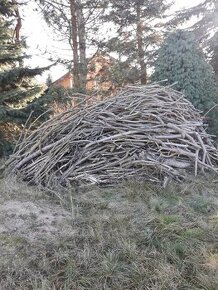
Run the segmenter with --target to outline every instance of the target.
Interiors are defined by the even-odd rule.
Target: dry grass
[[[149,184],[130,183],[121,185],[117,188],[95,188],[77,191],[67,191],[61,193],[62,200],[49,196],[33,187],[14,183],[10,186],[8,180],[4,179],[0,181],[1,194],[0,205],[12,200],[22,202],[28,201],[49,210],[53,207],[58,215],[61,211],[65,211],[66,216],[62,225],[59,229],[59,235],[56,231],[52,235],[40,234],[33,239],[28,238],[38,229],[38,217],[29,214],[24,218],[32,225],[23,233],[17,229],[10,229],[0,234],[0,249],[1,253],[0,268],[0,290],[24,290],[28,289],[39,290],[94,290],[167,290],[180,289],[195,290],[199,289],[218,290],[218,185],[211,180],[207,182],[199,179],[183,185],[169,184],[167,188],[162,189]],[[4,223],[14,217],[6,216]]]

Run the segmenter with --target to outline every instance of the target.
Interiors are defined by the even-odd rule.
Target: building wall
[[[60,86],[65,88],[66,89],[72,88],[73,86],[73,82],[72,75],[69,73],[66,74],[62,77],[53,83],[52,86],[58,87]]]
[[[113,94],[116,90],[118,88],[116,88],[111,80],[110,69],[110,67],[114,65],[114,60],[108,56],[96,55],[90,62],[88,66],[87,82],[86,87],[87,91],[91,93],[89,94],[95,93],[95,95],[94,99],[90,99],[87,103],[92,103],[98,100],[101,100],[105,98],[105,96],[109,96]],[[56,81],[51,85],[56,86],[61,86],[67,89],[72,88],[73,86],[73,78],[71,74],[72,73],[68,73]]]

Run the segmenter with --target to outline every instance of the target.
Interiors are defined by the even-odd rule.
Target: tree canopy
[[[105,42],[105,45],[108,51],[117,53],[122,64],[123,61],[124,67],[136,67],[138,74],[135,75],[135,81],[140,81],[141,84],[146,84],[148,79],[147,69],[153,59],[154,51],[160,43],[164,29],[163,20],[166,15],[166,11],[170,6],[170,4],[166,4],[166,1],[160,0],[148,0],[150,1],[134,0],[127,1],[121,0],[110,0],[110,7],[104,17],[105,21],[114,25],[115,27],[115,35]],[[127,71],[125,71],[126,76],[128,78]]]

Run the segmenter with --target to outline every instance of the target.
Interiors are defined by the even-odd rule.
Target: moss
[[[179,223],[181,219],[178,215],[161,215],[160,217],[164,224],[168,225],[170,224]]]
[[[189,202],[191,208],[195,211],[202,214],[211,214],[216,208],[215,204],[207,197],[200,196],[196,196],[191,199],[190,204]]]
[[[193,238],[200,239],[204,238],[206,234],[205,230],[202,229],[198,227],[195,228],[185,229],[184,229],[183,233],[182,233],[184,237],[189,238]]]
[[[3,244],[4,244],[10,247],[11,246],[15,246],[22,245],[26,243],[26,239],[23,237],[15,235],[5,234],[0,234],[0,243]]]
[[[113,191],[105,190],[107,191],[103,191],[101,195],[102,195],[103,198],[107,200],[111,200],[112,196],[113,198],[114,192]]]

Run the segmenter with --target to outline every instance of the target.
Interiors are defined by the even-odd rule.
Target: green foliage
[[[45,94],[45,96],[50,104],[52,102],[57,102],[61,104],[67,104],[71,99],[72,95],[76,93],[76,90],[74,89],[67,89],[63,87],[60,86],[56,87],[51,86]]]
[[[194,106],[205,113],[217,103],[218,97],[218,87],[214,72],[211,66],[206,61],[203,53],[196,42],[192,33],[182,30],[178,30],[168,36],[162,46],[159,50],[157,59],[155,63],[155,71],[152,79],[155,81],[161,81],[165,80],[165,84],[169,85],[174,84],[174,88],[184,93]],[[217,110],[212,110],[209,119],[210,126],[213,133],[218,133],[218,122],[214,112]]]
[[[154,53],[159,45],[165,28],[162,23],[165,13],[170,6],[171,5],[162,0],[154,0],[144,1],[132,0],[128,1],[122,0],[111,0],[109,6],[110,5],[103,18],[103,22],[107,22],[114,28],[114,32],[111,38],[105,41],[102,45],[107,52],[115,52],[119,57],[121,69],[124,63],[126,67],[132,67],[136,71],[133,76],[129,73],[129,69],[119,70],[119,72],[123,74],[119,76],[125,79],[127,83],[131,77],[131,82],[140,80],[143,84],[142,77],[147,78],[147,73],[146,71],[153,59]]]
[[[41,97],[36,99],[28,104],[25,110],[27,112],[32,115],[31,116],[32,120],[39,118],[39,121],[43,121],[49,119],[50,116],[58,112],[57,107],[61,108],[63,106],[67,106],[67,107],[71,106],[71,103],[73,99],[73,95],[77,92],[73,89],[66,89],[63,87],[52,87],[52,86],[46,90]]]
[[[12,16],[14,13],[14,7],[15,3],[12,3],[12,1],[5,0],[1,0],[0,9],[0,14],[7,16]],[[16,5],[18,4],[16,1]]]
[[[123,61],[119,61],[110,67],[110,74],[111,80],[116,86],[120,86],[121,87],[127,83],[128,84],[133,84],[137,81],[139,80],[140,76],[139,72],[136,66],[130,66],[129,62],[127,61],[121,62]]]
[[[6,140],[5,136],[1,131],[0,134],[0,151],[1,155],[7,156],[6,155],[10,154],[10,152],[11,152],[13,148],[11,147],[13,147],[11,142],[7,140]]]
[[[197,17],[193,25],[192,23],[190,28],[194,33],[197,39],[201,44],[205,48],[206,48],[210,56],[209,58],[210,62],[213,67],[216,74],[218,77],[218,41],[217,43],[218,35],[218,0],[206,0],[202,1],[196,6],[178,11],[175,16],[170,22],[173,26],[192,20],[193,17]]]
[[[218,30],[213,37],[209,42],[209,53],[212,55],[211,58],[210,62],[213,67],[217,77],[218,77]]]
[[[12,140],[12,136],[8,137],[8,132],[4,130],[9,125],[16,127],[16,124],[21,125],[25,123],[29,115],[29,111],[26,109],[27,103],[29,103],[41,95],[43,87],[35,84],[33,80],[35,76],[42,73],[45,70],[41,68],[32,69],[23,66],[23,60],[28,57],[24,54],[25,45],[25,41],[17,41],[13,40],[13,22],[7,20],[7,16],[13,16],[13,3],[6,1],[0,2],[0,129],[1,133],[0,140],[1,145],[0,150],[0,156],[7,151],[5,149],[5,141],[8,145]]]

